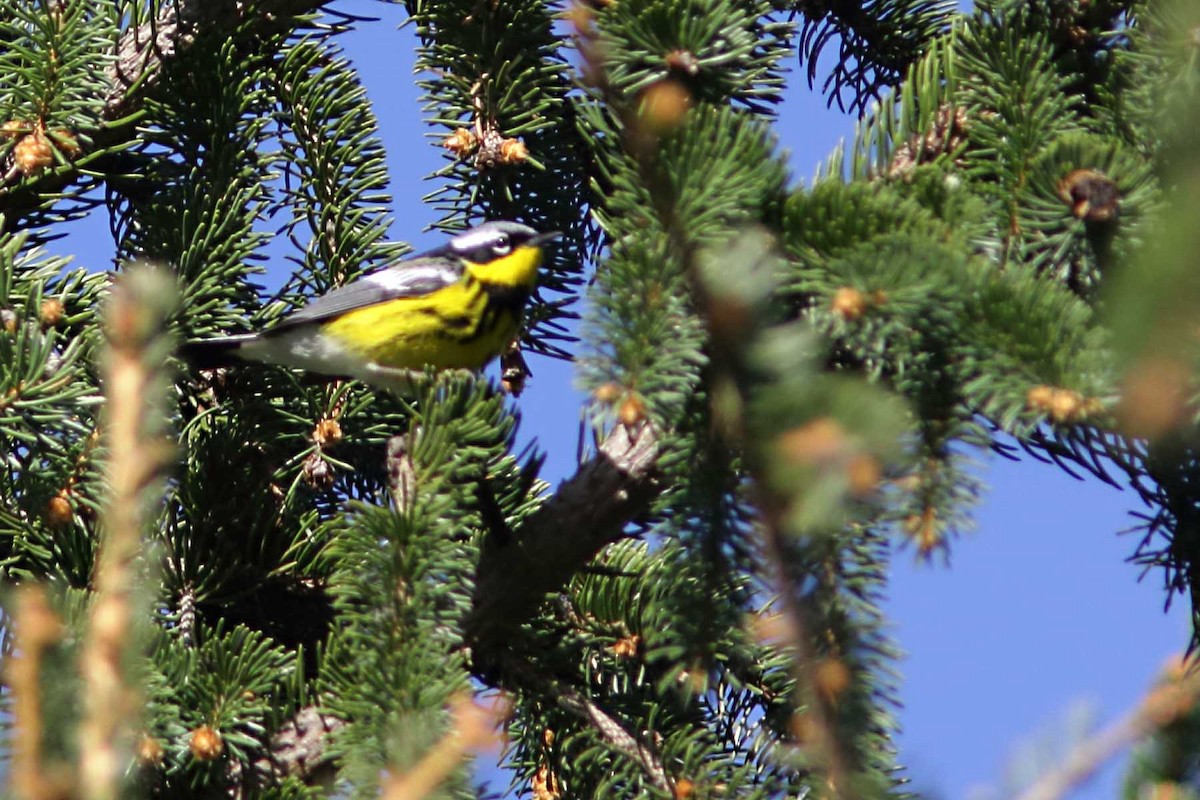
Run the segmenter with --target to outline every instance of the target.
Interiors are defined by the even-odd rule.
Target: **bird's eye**
[[[491,246],[494,257],[501,257],[509,254],[512,250],[512,244],[509,237],[506,235],[497,238]]]

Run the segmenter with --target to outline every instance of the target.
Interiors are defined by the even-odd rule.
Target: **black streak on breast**
[[[524,287],[516,287],[508,285],[480,282],[481,287],[487,296],[489,309],[507,312],[518,317],[522,312],[530,294],[529,290]]]

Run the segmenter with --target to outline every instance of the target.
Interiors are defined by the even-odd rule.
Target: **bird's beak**
[[[531,239],[527,244],[531,246],[538,246],[558,238],[562,235],[560,231],[552,231],[538,234]]]

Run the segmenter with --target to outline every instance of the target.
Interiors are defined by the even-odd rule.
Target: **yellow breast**
[[[541,259],[540,247],[524,247],[503,258],[484,264],[466,263],[464,279],[425,295],[393,299],[350,311],[324,324],[323,333],[372,362],[387,368],[417,370],[429,366],[438,369],[478,369],[500,354],[518,334],[524,301],[534,286]]]

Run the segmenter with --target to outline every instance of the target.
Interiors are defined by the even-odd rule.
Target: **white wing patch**
[[[461,272],[457,268],[442,265],[436,266],[413,265],[408,267],[387,269],[366,276],[361,279],[377,287],[389,295],[399,296],[421,294],[455,282],[461,277]]]
[[[308,305],[286,317],[263,336],[274,336],[285,330],[309,323],[327,320],[347,312],[399,297],[414,297],[434,292],[460,279],[462,270],[444,260],[429,260],[410,262],[363,277],[313,300]]]

